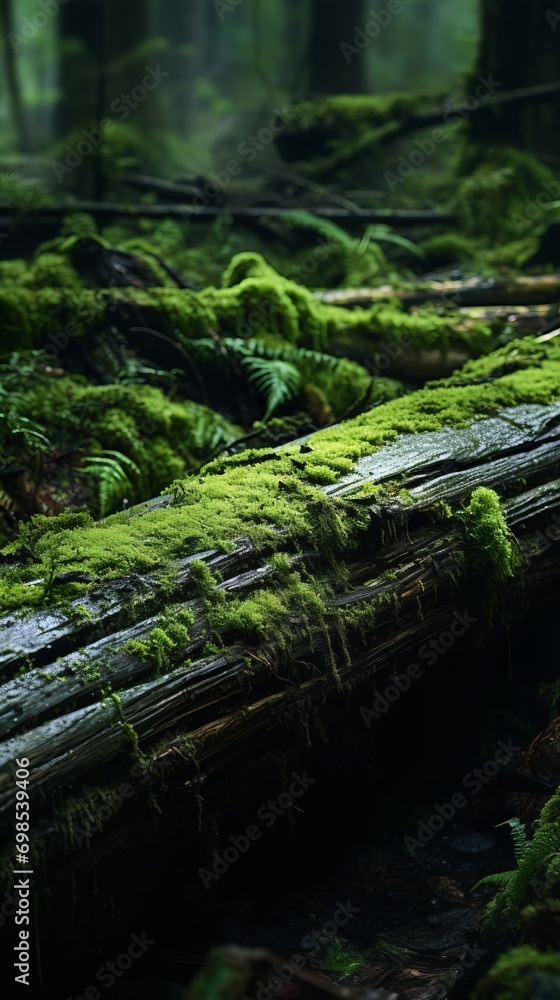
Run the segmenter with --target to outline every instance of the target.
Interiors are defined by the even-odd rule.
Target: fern
[[[23,415],[22,411],[26,405],[26,398],[20,387],[34,375],[39,361],[44,359],[42,352],[28,352],[26,356],[14,351],[9,359],[0,364],[0,421],[3,421],[1,438],[4,439],[2,450],[7,453],[15,435],[19,437],[18,448],[23,444],[25,449],[34,454],[47,451],[51,446],[43,426]]]
[[[396,233],[390,226],[383,224],[372,224],[367,227],[361,241],[360,241],[357,252],[361,255],[366,252],[372,241],[376,242],[386,242],[400,247],[409,251],[420,257],[424,256],[423,251],[415,244],[410,240]]]
[[[241,362],[249,372],[249,381],[253,383],[260,395],[264,397],[266,404],[264,419],[268,418],[278,406],[294,397],[297,393],[301,384],[301,375],[297,368],[291,363],[280,360],[272,360],[260,357],[247,357]]]
[[[511,831],[514,844],[514,855],[518,863],[523,857],[528,845],[527,837],[524,824],[517,818],[512,818],[497,826],[509,825]]]
[[[140,469],[129,457],[117,451],[109,450],[104,450],[100,455],[88,456],[81,471],[86,475],[96,477],[98,481],[98,500],[99,516],[102,518],[116,508],[122,500],[127,490],[132,488],[130,473],[140,476]]]
[[[282,221],[295,228],[310,230],[330,243],[338,246],[347,252],[353,250],[356,241],[341,227],[332,221],[303,210],[291,210],[282,214]]]
[[[341,251],[345,269],[344,282],[350,286],[363,284],[386,269],[387,261],[384,253],[379,244],[383,242],[398,246],[421,257],[423,253],[413,242],[399,235],[389,226],[384,224],[368,225],[360,241],[355,239],[337,224],[329,220],[316,216],[309,212],[296,210],[284,213],[282,219],[290,225],[300,228],[314,231],[317,235],[327,240],[331,247]]]
[[[560,836],[560,818],[557,814],[560,804],[560,793],[558,790],[542,811],[533,839],[527,840],[523,824],[516,818],[506,821],[511,828],[517,864],[514,870],[487,876],[477,882],[473,890],[484,884],[498,885],[499,891],[487,908],[486,923],[492,925],[502,923],[518,926],[521,908],[535,895],[547,894],[559,880]]]
[[[237,358],[248,373],[248,379],[264,399],[266,407],[264,419],[268,419],[280,405],[294,398],[301,389],[301,373],[298,366],[311,363],[319,367],[335,368],[339,362],[338,358],[311,350],[289,346],[274,347],[256,339],[245,340],[238,338],[223,338],[220,342],[228,353]],[[216,353],[216,340],[209,338],[191,341],[189,345],[190,351],[214,360]]]
[[[221,339],[220,343],[230,352],[240,358],[257,356],[271,360],[280,360],[294,364],[310,362],[319,366],[335,368],[340,359],[331,355],[290,345],[276,347],[259,340],[226,337]],[[189,342],[189,349],[215,360],[216,340],[207,338],[205,339],[197,339]]]

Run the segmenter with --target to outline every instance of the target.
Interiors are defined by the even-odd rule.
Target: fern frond
[[[527,840],[523,826],[518,819],[508,820],[514,842],[517,867],[514,871],[487,876],[478,882],[476,887],[486,883],[499,885],[499,891],[489,905],[485,919],[490,926],[503,923],[513,926],[518,925],[521,909],[536,893],[541,894],[542,890],[549,891],[560,880],[560,866],[557,861],[560,856],[560,824],[557,813],[560,791],[557,791],[544,808],[532,840]]]
[[[471,891],[475,891],[479,886],[487,884],[495,884],[501,886],[509,885],[518,873],[516,869],[510,871],[499,873],[491,874],[482,878],[472,887]]]
[[[508,825],[511,831],[514,844],[514,850],[515,858],[519,864],[524,855],[528,845],[527,837],[524,824],[516,817],[497,825],[502,826]]]
[[[296,228],[311,230],[331,243],[340,247],[344,250],[352,250],[356,241],[344,229],[333,222],[303,210],[290,210],[282,214],[282,221]]]
[[[285,361],[256,357],[245,357],[242,362],[249,372],[249,381],[253,383],[259,394],[263,396],[266,402],[266,408],[264,419],[268,418],[278,406],[294,397],[299,390],[301,382],[301,375],[297,368],[292,364]]]
[[[128,473],[140,476],[140,469],[129,457],[117,451],[111,450],[105,450],[99,455],[87,456],[82,470],[83,474],[92,476],[98,479],[98,498],[99,516],[103,518],[116,508],[122,500],[127,490],[131,488],[132,484]]]
[[[358,255],[363,255],[370,245],[371,241],[378,242],[384,242],[392,244],[408,250],[420,257],[424,256],[423,251],[413,242],[395,232],[392,227],[384,224],[371,224],[366,229],[357,249]]]

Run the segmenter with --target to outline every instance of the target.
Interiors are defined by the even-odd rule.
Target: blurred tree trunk
[[[58,24],[60,42],[59,103],[56,118],[56,132],[59,138],[68,141],[70,147],[60,161],[64,165],[72,159],[72,172],[60,171],[62,182],[81,196],[103,198],[106,188],[104,170],[107,162],[106,149],[102,148],[106,138],[89,153],[83,154],[80,145],[86,150],[91,130],[97,130],[102,119],[116,117],[111,105],[141,83],[149,61],[157,62],[148,46],[150,34],[149,14],[150,0],[82,0],[59,7]],[[145,108],[138,114],[137,123],[140,130],[140,114],[145,122]]]
[[[169,127],[183,139],[195,105],[194,90],[194,81],[203,71],[206,53],[207,19],[207,5],[204,0],[166,0],[166,3],[156,10],[156,29],[167,41],[165,56],[166,69],[170,74],[170,98],[165,107],[169,110]]]
[[[440,5],[439,0],[418,0],[406,10],[406,19],[409,21],[411,36],[421,40],[421,44],[409,44],[401,47],[401,59],[403,60],[404,78],[409,81],[409,89],[416,89],[430,66],[433,55],[437,61],[437,51],[441,43],[441,34],[438,30],[438,9]]]
[[[6,80],[13,121],[17,139],[18,148],[24,153],[28,152],[30,147],[27,123],[25,113],[22,102],[20,82],[17,70],[18,61],[16,55],[16,50],[12,44],[9,36],[16,33],[15,28],[13,0],[0,0],[0,24],[2,28],[3,38],[2,43],[5,66]]]
[[[58,19],[60,53],[59,70],[59,100],[56,117],[56,130],[59,138],[66,138],[68,134],[89,122],[99,110],[99,70],[104,48],[103,21],[98,0],[81,0],[80,4],[69,3],[59,8]]]
[[[308,86],[312,93],[360,93],[366,90],[366,73],[365,56],[362,50],[352,52],[346,49],[346,55],[340,47],[344,44],[354,49],[356,28],[362,29],[367,18],[364,0],[311,0],[311,23],[308,50],[309,80]]]
[[[146,66],[152,60],[157,61],[149,44],[151,32],[150,15],[151,0],[100,0],[97,6],[105,7],[107,46],[107,87],[106,102],[108,110],[112,101],[118,97],[121,92],[128,93],[136,86],[141,85]]]
[[[512,4],[510,0],[480,0],[481,26],[482,31],[475,77],[491,78],[497,83],[497,94],[560,80],[560,16],[557,5],[551,4],[549,0],[533,0],[529,3]],[[557,153],[557,137],[560,130],[560,103],[555,95],[516,107],[514,111],[506,106],[473,114],[470,121],[471,136],[477,141],[498,142],[537,153]]]

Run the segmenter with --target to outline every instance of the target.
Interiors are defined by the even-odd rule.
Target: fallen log
[[[489,323],[466,319],[457,323],[454,317],[425,312],[420,315],[407,314],[403,305],[382,301],[385,290],[372,292],[380,300],[352,312],[331,302],[328,295],[338,296],[345,306],[347,293],[326,293],[316,296],[309,288],[279,275],[258,254],[245,253],[235,256],[224,275],[222,288],[207,288],[199,292],[179,287],[151,287],[95,288],[72,286],[30,288],[24,285],[0,285],[0,352],[14,349],[14,330],[18,330],[17,349],[45,347],[56,355],[73,341],[75,345],[96,337],[100,331],[117,331],[142,358],[153,359],[156,364],[196,371],[201,341],[215,351],[220,349],[220,338],[250,339],[258,336],[263,328],[292,351],[292,356],[284,355],[284,360],[302,363],[303,355],[293,355],[293,347],[376,363],[380,353],[390,345],[393,362],[406,347],[416,359],[422,352],[434,352],[425,369],[433,377],[451,372],[469,357],[490,351],[494,338]],[[314,365],[312,383],[318,373]]]
[[[366,308],[374,304],[397,299],[409,307],[431,302],[444,301],[459,307],[493,306],[544,305],[557,302],[560,297],[560,275],[544,275],[536,277],[521,277],[504,280],[491,278],[424,282],[414,286],[402,286],[397,288],[387,285],[374,288],[350,289],[338,289],[315,293],[317,298],[324,303],[348,308],[359,307]]]
[[[505,608],[521,591],[534,602],[549,599],[560,572],[560,443],[560,350],[552,342],[540,345],[519,341],[448,379],[278,451],[264,450],[214,462],[198,477],[177,485],[172,495],[93,524],[77,514],[31,522],[1,568],[0,685],[0,828],[4,840],[3,869],[10,870],[16,767],[28,767],[34,869],[48,885],[134,835],[147,845],[154,836],[153,803],[187,811],[197,800],[204,816],[205,797],[261,753],[309,743],[345,718],[350,702],[383,677],[388,683],[397,663],[459,622],[467,643],[487,627],[499,601]],[[111,808],[125,782],[131,793]],[[164,773],[163,788],[153,777]],[[91,841],[88,855],[78,849]]]
[[[225,213],[237,222],[262,218],[282,218],[288,210],[284,207],[272,205],[240,205],[233,203],[226,206],[188,202],[173,204],[118,203],[91,201],[77,201],[70,203],[53,203],[22,217],[21,210],[9,205],[0,205],[0,228],[19,230],[23,226],[41,225],[52,219],[61,221],[68,213],[77,211],[86,212],[101,222],[121,217],[126,217],[211,222]],[[455,214],[426,209],[380,209],[358,208],[352,209],[331,205],[313,205],[310,210],[317,216],[337,222],[382,223],[398,228],[421,225],[438,226],[455,222]]]
[[[376,96],[358,95],[328,95],[314,99],[304,98],[295,101],[289,109],[285,125],[275,138],[275,144],[282,159],[288,162],[298,161],[302,164],[307,161],[316,176],[327,175],[335,168],[351,162],[358,156],[395,141],[412,132],[451,122],[453,127],[472,115],[473,99],[471,94],[465,101],[442,97],[438,107],[433,99],[423,96],[412,99],[408,95],[398,94]],[[560,89],[560,82],[554,81],[531,87],[498,93],[490,92],[476,98],[479,114],[487,114],[500,106],[524,103],[554,101]]]

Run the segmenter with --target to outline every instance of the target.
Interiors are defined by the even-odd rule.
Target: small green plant
[[[277,408],[297,396],[302,387],[302,369],[311,365],[326,369],[335,369],[340,362],[338,358],[315,351],[290,346],[276,347],[254,339],[244,340],[240,338],[224,338],[219,342],[223,347],[226,359],[229,355],[239,362],[247,372],[248,380],[263,398],[266,407],[263,419],[268,420]],[[216,352],[216,341],[209,338],[191,342],[191,348],[203,357],[214,357]]]
[[[463,527],[465,536],[464,553],[466,571],[491,588],[513,576],[515,564],[515,558],[511,534],[501,507],[500,499],[496,492],[485,487],[479,487],[473,491],[469,504],[455,516]]]
[[[411,960],[412,953],[409,949],[396,945],[381,937],[367,953],[368,960],[373,961],[389,961],[393,964],[399,966],[403,966]]]
[[[323,967],[327,971],[347,975],[358,972],[364,964],[363,958],[359,956],[357,952],[351,948],[339,938],[334,938],[328,947]]]
[[[6,204],[22,212],[44,207],[52,202],[52,197],[46,188],[31,180],[14,173],[0,174],[0,203]]]
[[[140,476],[140,470],[134,461],[121,452],[110,450],[104,450],[100,455],[88,456],[82,469],[83,474],[98,478],[98,501],[99,515],[102,519],[112,510],[116,508],[128,489],[132,489],[130,473],[136,476]]]
[[[360,241],[351,236],[337,224],[306,211],[294,210],[283,214],[282,221],[295,228],[311,230],[318,236],[327,241],[330,247],[341,255],[345,267],[344,283],[350,286],[362,284],[387,271],[387,260],[379,243],[386,243],[398,246],[417,256],[422,257],[423,253],[413,242],[398,234],[390,226],[383,224],[368,225]]]
[[[533,839],[528,840],[522,823],[516,818],[506,821],[512,832],[516,862],[516,868],[510,871],[488,875],[475,884],[472,891],[483,884],[498,885],[498,892],[488,905],[485,915],[485,922],[488,927],[506,926],[515,928],[519,926],[521,909],[533,899],[551,893],[560,880],[560,794],[558,790],[542,810]]]

